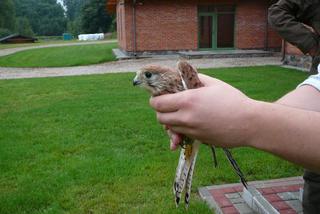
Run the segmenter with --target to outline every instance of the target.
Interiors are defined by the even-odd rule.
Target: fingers
[[[165,113],[157,112],[157,120],[162,124],[170,128],[165,128],[167,129],[171,129],[171,126],[179,126],[185,124],[185,122],[180,115],[181,115],[180,112],[171,112]]]
[[[165,113],[170,112],[174,112],[178,111],[181,107],[185,105],[187,100],[190,100],[190,96],[191,94],[190,90],[186,90],[188,91],[185,91],[173,94],[168,94],[156,97],[152,97],[150,100],[150,105],[158,112]],[[208,75],[199,74],[200,81],[206,86],[210,86],[220,84],[227,84],[217,79],[207,76]]]
[[[156,97],[150,99],[150,105],[158,112],[163,112],[161,113],[170,112],[174,112],[179,110],[181,97],[183,96],[183,92],[180,92],[180,93],[164,95]]]

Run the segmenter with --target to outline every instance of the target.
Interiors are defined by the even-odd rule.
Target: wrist
[[[274,143],[277,141],[274,140],[281,131],[280,128],[286,127],[286,123],[283,119],[284,114],[280,112],[281,105],[259,101],[255,101],[252,105],[249,121],[250,127],[249,131],[248,136],[247,146],[272,153],[277,150],[278,145]],[[286,119],[289,116],[285,116]]]
[[[259,143],[258,138],[258,132],[260,128],[262,119],[261,118],[261,114],[263,106],[263,102],[258,101],[250,99],[246,111],[244,121],[246,121],[246,125],[245,138],[243,142],[243,146],[245,146],[257,148],[259,147],[258,144]]]

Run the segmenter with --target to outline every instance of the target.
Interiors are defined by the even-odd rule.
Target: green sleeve
[[[304,20],[297,20],[298,13],[303,13],[306,8],[308,1],[300,0],[281,0],[269,7],[269,14],[268,18],[270,24],[279,34],[282,37],[287,41],[296,46],[305,54],[309,52],[313,47],[319,46],[319,41],[318,35],[312,32],[303,25]]]

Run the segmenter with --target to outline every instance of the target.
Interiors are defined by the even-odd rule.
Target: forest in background
[[[114,29],[115,22],[113,17],[106,12],[106,0],[62,0],[61,3],[54,0],[0,0],[0,38],[11,34],[16,33],[27,36],[60,36],[64,33],[70,33],[76,36],[82,33],[104,33],[113,31]]]

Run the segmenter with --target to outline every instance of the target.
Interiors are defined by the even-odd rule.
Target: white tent
[[[102,33],[98,33],[100,34],[80,34],[78,37],[79,40],[82,41],[88,41],[103,40],[104,38],[104,34]]]

